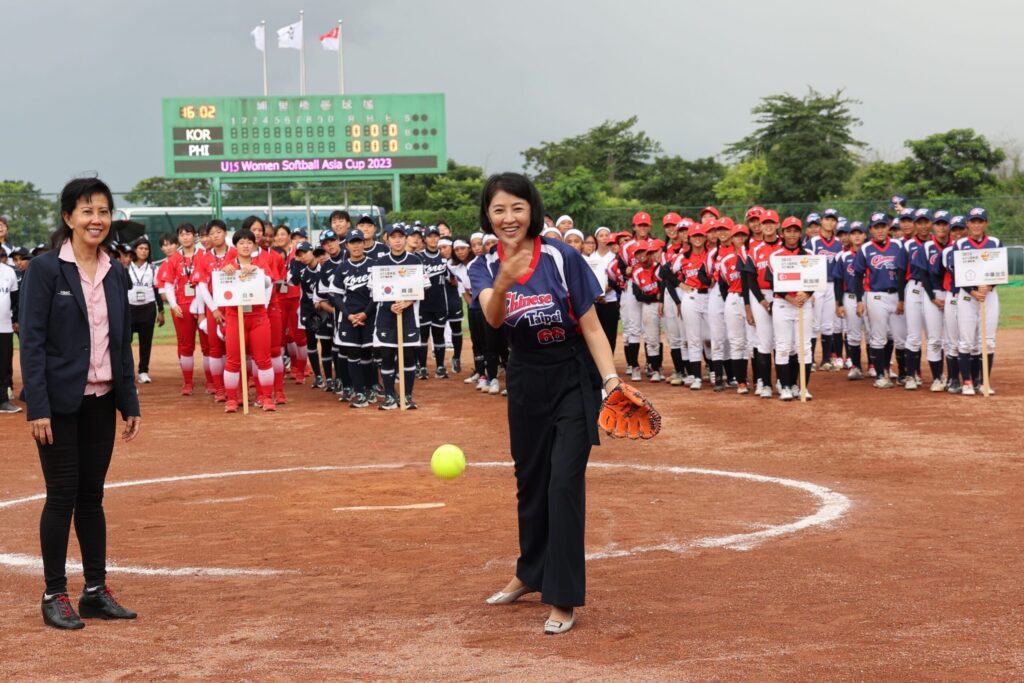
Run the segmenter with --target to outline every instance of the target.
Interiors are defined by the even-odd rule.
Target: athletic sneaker
[[[866,375],[869,379],[870,378],[874,379],[878,377],[876,369],[872,366],[869,366]]]
[[[724,380],[713,382],[713,392],[718,393],[724,391],[726,387]]]
[[[443,366],[438,366],[435,372],[435,377],[438,379],[447,379],[448,377],[447,369]]]
[[[758,395],[762,398],[767,399],[771,399],[773,396],[773,392],[771,386],[765,385],[760,388]]]
[[[504,397],[507,397],[508,393],[507,388],[503,388],[501,391],[500,395]]]
[[[741,394],[741,395],[749,393],[748,385],[745,383],[740,383],[737,388],[737,394]]]
[[[0,413],[7,413],[12,414],[21,412],[22,408],[14,404],[9,401],[5,401],[0,404]]]
[[[327,379],[324,384],[324,389],[325,393],[331,393],[335,392],[338,384],[340,380],[331,379]]]
[[[809,391],[805,389],[804,394],[806,398],[806,401],[811,401],[813,397]],[[800,394],[798,390],[795,394],[794,398],[800,399]]]
[[[967,396],[972,396],[976,395],[974,386],[972,382],[963,382],[961,394]]]
[[[218,388],[215,393],[215,402],[220,403],[225,402],[227,398],[225,388]]]
[[[350,402],[350,408],[356,409],[361,408],[366,408],[369,406],[369,402],[364,394],[360,393],[355,393]]]
[[[397,398],[391,395],[386,395],[382,403],[378,407],[379,410],[395,410],[399,408],[399,404]]]
[[[419,368],[418,378],[422,380],[428,380],[430,377],[429,372],[426,367]]]
[[[977,388],[977,393],[981,395],[985,395],[985,385],[979,385],[978,390]],[[995,395],[996,393],[995,389],[992,388],[988,388],[988,395]]]
[[[366,393],[366,399],[368,403],[373,404],[377,403],[378,399],[380,395],[372,386]]]
[[[453,357],[451,362],[452,368],[452,372],[455,374],[461,374],[461,363],[460,359]]]
[[[275,403],[273,399],[269,397],[262,399],[261,404],[262,410],[265,412],[276,412],[276,407]]]
[[[497,377],[489,382],[488,393],[491,395],[496,395],[500,394],[501,388]]]
[[[691,386],[695,379],[692,375],[685,375],[683,379],[683,385],[688,387]]]
[[[946,387],[946,383],[940,378],[933,379],[930,389],[931,392],[940,392],[944,391]]]
[[[810,372],[816,372],[818,368],[817,368],[816,364],[812,363],[810,367]],[[824,366],[822,369],[824,370]]]
[[[904,388],[907,390],[917,390],[918,386],[917,380],[912,376],[908,376],[904,384]]]
[[[277,391],[274,395],[274,399],[276,404],[281,405],[287,404],[287,400],[285,394],[281,391]]]
[[[479,381],[480,377],[479,373],[474,372],[474,373],[462,381],[467,384],[475,384]]]
[[[669,384],[672,386],[680,386],[684,384],[684,379],[682,373],[678,372],[674,372],[669,379]]]
[[[490,385],[490,381],[484,376],[480,376],[476,388],[479,391],[484,392],[488,390]]]
[[[690,390],[697,391],[701,389],[702,385],[702,380],[695,377],[689,386]]]
[[[833,356],[831,366],[832,364],[832,371],[837,372],[842,370],[844,366],[843,359]]]
[[[889,389],[895,386],[891,379],[887,376],[882,376],[877,378],[873,384],[874,388],[885,389]]]
[[[852,360],[850,358],[846,358],[844,362],[843,363],[843,367],[848,370],[853,368]]]
[[[341,391],[338,394],[338,402],[347,402],[353,399],[355,393],[353,389],[348,387],[343,387]]]
[[[188,383],[187,383],[182,385],[181,394],[183,396],[191,396],[193,393],[193,385]]]
[[[138,376],[138,384],[146,384],[153,383],[148,373],[140,372]]]
[[[630,376],[632,382],[638,382],[642,380],[642,375],[641,371],[639,367],[636,367],[632,369]]]
[[[730,379],[728,382],[728,387],[734,388],[738,387],[739,383],[738,380],[734,379]]]
[[[311,389],[323,389],[325,385],[325,381],[322,375],[316,375],[314,381],[311,386]]]
[[[864,375],[860,368],[853,367],[848,374],[848,380],[859,380],[863,379]]]
[[[418,408],[418,406],[413,400],[412,396],[406,396],[405,403],[405,410],[414,410]]]
[[[951,380],[946,388],[946,392],[953,394],[960,394],[962,390],[962,386],[958,380]]]
[[[229,399],[225,402],[225,406],[224,413],[237,413],[238,409],[238,403],[236,400]]]
[[[785,401],[790,401],[794,398],[791,391],[788,387],[783,387],[781,391],[779,392],[779,396],[780,400]]]
[[[664,377],[659,370],[655,370],[650,376],[650,382],[655,383],[664,381]]]

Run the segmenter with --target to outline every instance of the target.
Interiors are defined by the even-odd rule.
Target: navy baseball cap
[[[364,235],[358,230],[350,230],[346,237],[345,243],[360,242],[366,241]]]
[[[406,228],[400,223],[396,223],[389,226],[386,233],[389,236],[397,232],[407,236]]]
[[[893,230],[901,230],[900,221],[900,217],[896,216],[891,219],[890,228]]]
[[[426,236],[433,235],[440,235],[440,232],[436,225],[432,225],[427,227],[425,234]]]
[[[940,209],[935,211],[933,215],[933,221],[936,223],[942,222],[949,223],[950,221],[950,215],[949,211]]]
[[[297,228],[291,232],[292,237],[296,236],[305,239],[308,237],[306,230],[301,228]]]
[[[864,224],[860,221],[853,221],[848,224],[847,228],[847,232],[851,232],[855,231],[864,232]]]
[[[295,250],[297,252],[303,252],[312,251],[313,249],[312,245],[306,241],[302,241],[296,245]]]
[[[847,220],[843,219],[838,222],[836,229],[836,234],[843,233],[850,233],[850,226]]]
[[[898,205],[904,205],[907,200],[906,196],[899,194],[895,194],[891,197],[890,204],[893,209]]]
[[[836,218],[837,220],[839,217],[839,213],[837,209],[832,208],[828,208],[823,212],[822,217]]]
[[[899,216],[898,216],[900,220],[914,220],[915,208],[905,208],[900,211]]]
[[[375,224],[372,218],[366,214],[362,214],[356,224]]]
[[[320,234],[320,242],[321,244],[329,240],[335,240],[339,239],[336,233],[332,229],[327,229]]]
[[[425,226],[421,220],[415,220],[413,224],[413,227],[417,227],[421,228]]]
[[[914,217],[915,221],[927,221],[931,222],[933,220],[931,211],[926,208],[918,208],[914,213]]]
[[[871,214],[869,221],[870,228],[880,224],[889,225],[890,220],[888,215],[883,212],[876,212]]]
[[[806,225],[816,224],[820,225],[821,221],[821,216],[817,213],[809,213],[805,221]]]
[[[987,210],[981,207],[975,207],[971,208],[965,217],[967,221],[974,219],[979,219],[983,220],[987,222],[988,218]]]
[[[963,215],[954,215],[950,221],[950,226],[951,230],[958,229],[966,229],[966,221]]]

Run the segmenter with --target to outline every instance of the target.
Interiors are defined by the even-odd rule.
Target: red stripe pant
[[[247,354],[251,355],[259,370],[269,370],[271,366],[271,326],[270,321],[265,310],[244,314],[245,337]],[[226,308],[225,313],[225,334],[226,358],[225,371],[233,373],[240,372],[242,359],[240,353],[239,328],[237,313],[234,308]]]

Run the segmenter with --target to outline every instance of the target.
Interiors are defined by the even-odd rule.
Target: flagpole
[[[339,81],[339,94],[343,95],[345,91],[344,80],[343,57],[342,26],[342,20],[338,19],[338,59]]]
[[[300,95],[306,95],[306,77],[304,51],[304,11],[300,9],[300,91]]]
[[[263,92],[265,97],[268,96],[268,76],[267,57],[266,34],[266,27],[267,23],[266,20],[262,20],[261,25],[263,33],[264,43],[262,54],[263,87]]]

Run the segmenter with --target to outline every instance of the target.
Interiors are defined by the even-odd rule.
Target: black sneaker
[[[378,406],[378,410],[395,410],[399,408],[399,404],[397,398],[394,396],[389,395],[384,398],[383,402]]]
[[[79,601],[79,611],[84,618],[100,618],[105,620],[118,619],[135,619],[138,615],[120,605],[108,587],[104,586],[94,591],[84,591]]]
[[[44,598],[41,603],[41,608],[44,624],[59,629],[72,630],[83,629],[85,625],[73,609],[67,593],[61,593],[48,598]]]
[[[412,396],[406,396],[405,405],[405,410],[414,410],[418,408],[418,405],[413,401]]]
[[[455,374],[459,374],[461,371],[461,361],[457,358],[453,358],[451,363],[452,365],[452,372]]]
[[[322,375],[316,375],[315,379],[310,388],[314,390],[319,389],[323,389],[325,385],[325,381]]]
[[[331,393],[336,392],[337,380],[331,379],[327,379],[325,382],[324,389],[325,393]]]
[[[376,394],[379,397],[383,397],[385,394],[384,390],[381,384],[375,383],[372,387],[372,392]]]
[[[365,396],[368,403],[373,404],[377,403],[379,396],[379,394],[371,387],[368,391]]]
[[[448,377],[447,369],[443,366],[441,366],[436,369],[435,374],[436,379],[447,379]]]
[[[339,402],[346,402],[351,400],[355,393],[354,390],[348,387],[344,387],[338,393],[339,399],[338,397]]]
[[[417,377],[421,380],[428,380],[430,377],[428,370],[424,367],[419,369]]]
[[[350,408],[366,408],[369,406],[369,402],[366,396],[360,393],[357,393],[352,396],[350,403]]]
[[[0,413],[19,413],[23,410],[20,407],[14,404],[9,401],[0,402]]]

